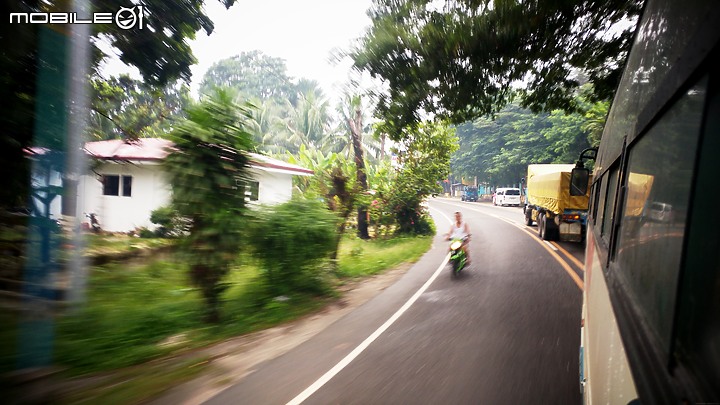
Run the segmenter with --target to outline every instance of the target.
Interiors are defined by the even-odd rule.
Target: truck
[[[477,202],[478,200],[478,191],[477,187],[470,186],[466,186],[463,191],[461,198],[462,201],[470,201]]]
[[[571,172],[576,166],[572,164],[533,164],[528,166],[527,177],[527,195],[523,211],[526,225],[531,226],[533,222],[537,223],[538,233],[541,239],[580,242],[584,239],[587,222],[587,214],[589,202],[589,189],[582,195],[570,195]]]

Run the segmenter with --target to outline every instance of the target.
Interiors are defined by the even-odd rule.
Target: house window
[[[246,190],[246,194],[247,198],[251,201],[258,201],[259,195],[259,182],[255,181],[250,181]]]
[[[119,195],[119,185],[120,177],[117,175],[102,175],[103,191],[103,195],[111,196],[115,196]]]
[[[128,196],[128,197],[132,195],[132,176],[106,175],[102,175],[103,191],[103,195],[110,196]],[[122,194],[120,194],[121,188],[122,190]]]
[[[240,190],[244,190],[246,200],[253,201],[258,201],[259,197],[259,182],[255,181],[245,182],[241,180],[236,180],[236,188]]]
[[[132,176],[122,176],[122,195],[125,196],[130,197],[132,194]]]

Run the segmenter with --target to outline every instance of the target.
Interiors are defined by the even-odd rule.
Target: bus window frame
[[[658,353],[661,346],[648,331],[636,308],[616,256],[619,245],[618,234],[620,225],[614,226],[607,245],[601,235],[603,217],[610,214],[605,208],[609,178],[612,169],[618,165],[620,169],[615,199],[613,223],[618,223],[622,214],[624,194],[627,187],[627,161],[628,153],[685,93],[705,75],[711,76],[709,82],[717,86],[720,81],[720,71],[715,70],[720,49],[720,39],[715,28],[706,22],[720,17],[720,8],[715,8],[689,42],[677,64],[673,66],[639,112],[635,127],[626,131],[624,145],[620,152],[610,157],[601,151],[593,184],[593,206],[589,224],[594,235],[594,250],[599,258],[608,293],[637,393],[644,403],[676,403],[687,396],[701,398],[706,396],[707,390],[703,390],[682,364],[675,364],[675,335],[679,326],[677,318],[682,298],[682,280],[686,272],[686,257],[690,222],[686,222],[681,263],[679,269],[678,295],[675,305],[675,319],[669,353]],[[697,162],[704,137],[713,135],[704,133],[708,119],[709,96],[705,101],[701,125],[701,131],[690,193],[690,203],[697,197]],[[711,390],[710,396],[719,395]],[[624,136],[618,132],[615,136]]]
[[[651,331],[638,311],[638,306],[629,290],[620,265],[615,259],[618,244],[617,223],[622,219],[617,216],[622,214],[623,204],[619,202],[620,188],[627,186],[627,158],[637,143],[641,141],[659,120],[703,77],[711,73],[708,56],[706,61],[697,68],[670,99],[657,111],[657,115],[648,121],[642,132],[635,133],[631,142],[623,146],[622,152],[607,164],[597,180],[605,183],[601,189],[599,205],[606,202],[609,183],[609,177],[603,181],[602,179],[611,175],[614,168],[621,170],[616,187],[615,201],[612,205],[614,213],[608,243],[602,235],[602,223],[609,207],[603,209],[602,218],[594,218],[593,225],[597,252],[601,261],[611,303],[625,351],[638,392],[644,400],[651,399],[648,403],[666,403],[671,398],[678,398],[678,383],[671,374],[673,370],[673,347],[664,348]],[[688,225],[686,222],[683,256],[679,270],[679,278],[683,277],[686,250]],[[706,98],[702,118],[701,131],[704,131],[708,101]],[[690,195],[691,201],[696,195],[694,171]],[[677,313],[679,298],[675,304],[675,313]],[[700,154],[700,143],[696,152]],[[684,385],[688,384],[688,380],[684,378]],[[673,324],[673,332],[677,325]]]

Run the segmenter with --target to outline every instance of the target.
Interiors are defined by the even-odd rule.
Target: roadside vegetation
[[[183,352],[228,338],[268,327],[308,314],[336,298],[335,287],[349,277],[356,278],[376,274],[401,264],[416,261],[430,247],[431,237],[407,237],[367,241],[348,235],[342,239],[336,275],[327,271],[325,280],[318,280],[314,290],[322,289],[323,295],[312,289],[285,290],[281,296],[273,289],[260,261],[247,254],[240,255],[224,283],[225,290],[222,296],[222,318],[215,324],[203,323],[203,298],[200,290],[192,286],[188,276],[188,264],[175,254],[162,253],[150,259],[111,263],[92,267],[89,281],[87,306],[77,312],[68,312],[57,317],[55,361],[70,376],[126,367],[160,357]],[[18,320],[8,313],[2,316],[3,328],[0,341],[2,364],[12,366],[12,349],[16,337],[11,326]],[[112,241],[133,240],[138,238],[113,236]],[[316,272],[328,269],[327,262],[318,266]]]

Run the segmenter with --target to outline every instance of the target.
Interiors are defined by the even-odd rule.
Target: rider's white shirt
[[[469,235],[465,232],[465,227],[466,225],[464,221],[460,224],[459,228],[456,222],[453,222],[451,230],[450,237],[452,239],[460,239],[464,238]]]

